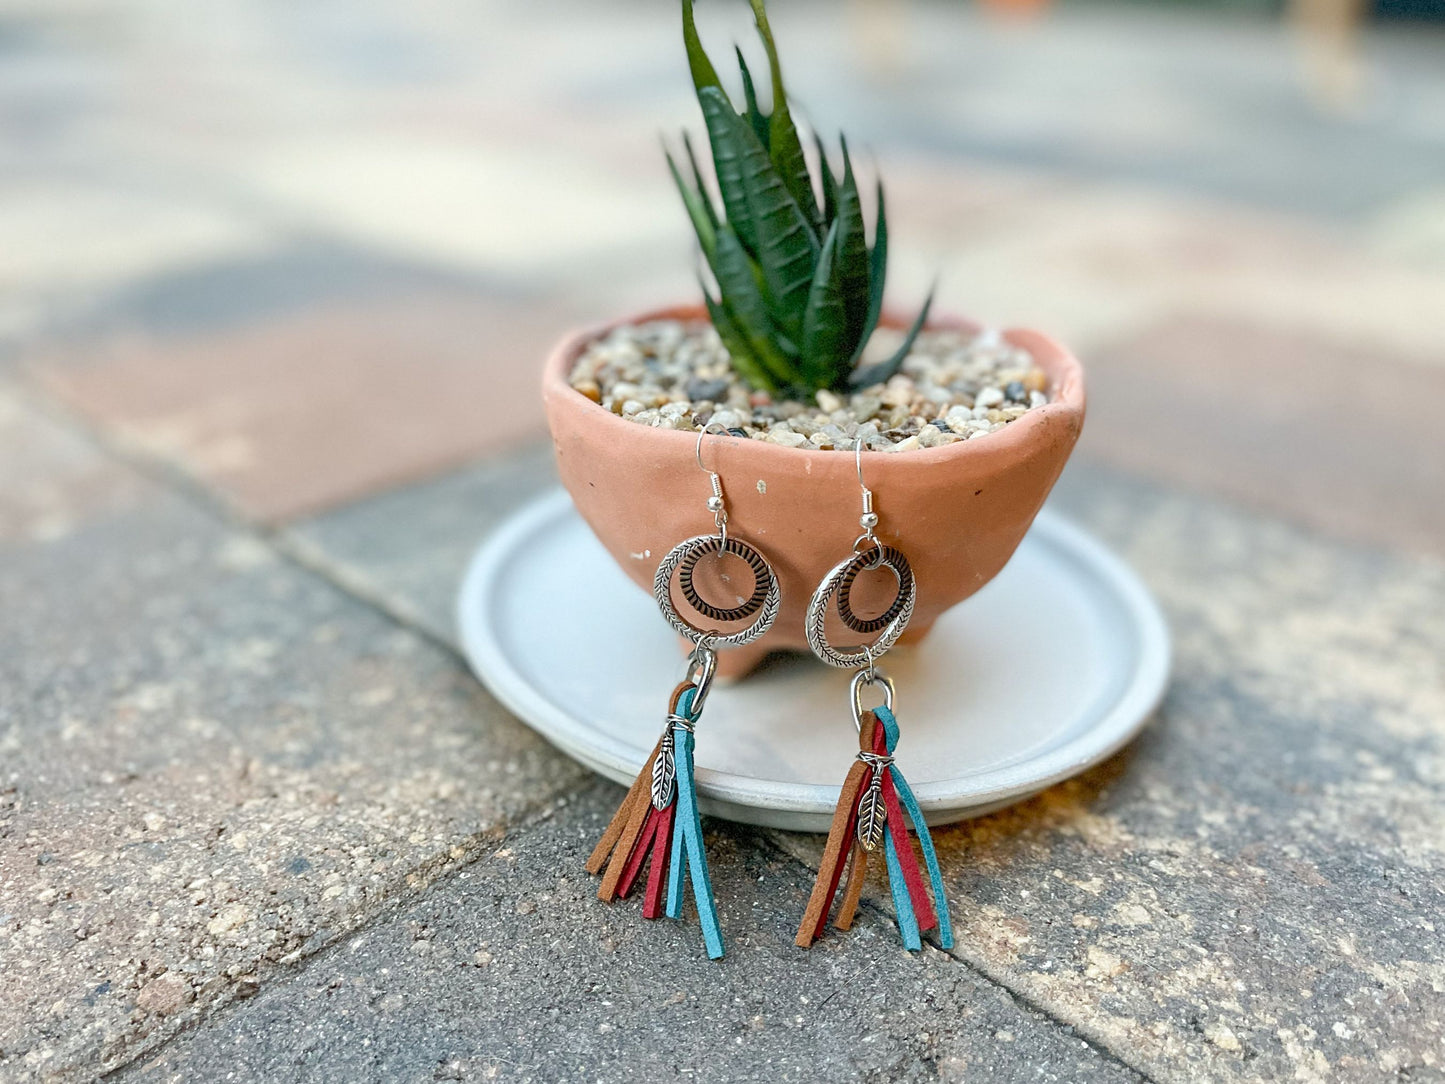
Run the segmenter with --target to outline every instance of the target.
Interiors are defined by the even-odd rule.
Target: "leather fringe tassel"
[[[695,793],[692,726],[698,717],[690,711],[697,687],[684,681],[672,693],[667,727],[586,863],[587,872],[604,875],[597,894],[605,903],[630,896],[645,865],[649,868],[643,899],[643,916],[648,919],[682,917],[686,881],[690,879],[709,958],[722,958],[724,951],[703,843],[702,831]]]
[[[922,947],[921,933],[936,929],[939,946],[952,949],[953,937],[941,873],[930,834],[914,795],[892,757],[899,735],[896,719],[885,706],[863,714],[860,732],[860,751],[843,784],[815,884],[795,941],[805,949],[824,933],[845,870],[849,868],[846,887],[833,924],[844,931],[851,926],[866,876],[870,852],[882,848],[893,901],[905,947],[916,952]],[[904,819],[905,810],[917,836],[932,891],[930,901]]]

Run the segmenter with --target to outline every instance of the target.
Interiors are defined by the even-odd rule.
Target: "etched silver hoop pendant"
[[[781,589],[774,569],[754,546],[728,534],[728,514],[719,473],[703,465],[702,446],[711,426],[698,433],[695,457],[699,468],[710,476],[712,493],[706,502],[718,533],[692,537],[676,545],[660,562],[654,580],[654,597],[667,624],[694,644],[684,679],[673,692],[662,735],[588,861],[588,871],[604,875],[597,895],[608,902],[629,895],[648,867],[642,915],[647,918],[682,916],[686,885],[690,880],[708,956],[720,958],[724,947],[705,854],[697,801],[693,758],[696,727],[716,673],[718,648],[746,644],[767,632],[778,616]],[[720,606],[703,599],[693,583],[698,563],[707,555],[740,557],[754,576],[750,595],[731,606]],[[673,578],[690,606],[707,621],[730,623],[753,619],[744,629],[728,634],[688,622],[679,612],[673,598]]]
[[[861,446],[855,452],[855,465],[863,497],[863,511],[858,520],[863,531],[854,542],[854,551],[825,575],[811,598],[806,618],[805,631],[810,648],[823,661],[838,668],[851,669],[866,667],[866,672],[873,672],[873,663],[896,643],[911,619],[916,601],[916,585],[911,567],[905,555],[895,547],[884,545],[873,532],[879,521],[873,509],[873,494],[863,482]],[[897,579],[897,595],[883,614],[871,619],[858,618],[852,606],[851,592],[859,573],[887,567]],[[882,631],[873,642],[853,651],[842,651],[829,644],[826,632],[827,616],[835,600],[838,616],[848,628],[861,634]]]
[[[781,597],[779,581],[771,565],[754,546],[728,533],[728,514],[719,474],[705,466],[702,459],[703,439],[712,431],[710,425],[699,432],[694,454],[698,467],[710,475],[712,491],[706,506],[713,514],[717,534],[694,536],[676,545],[661,561],[654,577],[653,594],[664,618],[674,630],[700,647],[742,646],[762,636],[776,620]],[[737,606],[726,608],[716,606],[703,599],[692,584],[695,570],[701,558],[711,554],[737,556],[750,567],[755,581],[751,597]],[[673,574],[678,574],[679,587],[694,610],[713,621],[731,623],[756,615],[753,621],[743,629],[726,635],[691,624],[679,614],[672,597]]]
[[[863,531],[854,541],[853,552],[826,575],[811,598],[805,628],[809,645],[822,661],[836,667],[857,669],[850,683],[850,708],[859,743],[858,752],[842,787],[814,887],[794,941],[805,949],[824,933],[831,914],[836,928],[851,927],[872,855],[882,850],[900,931],[906,948],[920,950],[922,932],[936,930],[940,945],[949,949],[954,940],[940,868],[922,812],[894,757],[900,731],[894,711],[895,683],[876,668],[876,660],[895,644],[911,620],[916,600],[916,585],[911,566],[900,549],[883,544],[873,532],[880,519],[873,509],[873,495],[863,480],[861,443],[855,451],[855,467],[864,505],[859,521]],[[860,572],[888,567],[897,581],[897,594],[883,613],[870,619],[857,616],[850,594]],[[877,638],[855,650],[842,650],[829,643],[826,627],[831,608],[850,631],[866,636],[878,632]],[[875,686],[883,702],[865,709],[865,691]],[[926,888],[909,830],[911,825],[931,890]],[[848,881],[835,914],[834,904],[846,868]]]

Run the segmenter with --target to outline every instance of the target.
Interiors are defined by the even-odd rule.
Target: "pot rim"
[[[1061,343],[1042,332],[1026,328],[1006,328],[999,333],[1003,339],[1028,351],[1037,365],[1050,377],[1052,392],[1050,400],[983,439],[959,441],[930,448],[915,449],[892,457],[897,469],[907,469],[904,464],[917,463],[920,469],[958,460],[1007,455],[1017,448],[1024,451],[1058,423],[1081,426],[1086,406],[1084,367]],[[709,320],[705,307],[698,304],[674,304],[578,329],[563,337],[553,349],[543,369],[542,391],[549,405],[578,407],[596,418],[598,424],[613,426],[619,439],[631,433],[631,439],[693,444],[697,430],[674,430],[639,425],[609,411],[572,388],[567,376],[586,345],[619,327],[661,320],[696,322]],[[796,457],[797,464],[837,462],[838,450],[789,447],[761,440],[717,434],[715,439],[728,445],[756,449],[755,455]],[[928,330],[952,329],[977,333],[982,325],[949,312],[933,316],[924,327]],[[880,325],[895,328],[907,325],[896,314],[886,310]]]

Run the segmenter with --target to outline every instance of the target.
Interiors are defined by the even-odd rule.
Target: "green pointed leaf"
[[[806,308],[802,347],[802,373],[806,381],[813,387],[832,387],[843,383],[847,376],[847,366],[852,348],[849,336],[840,267],[836,258],[840,236],[840,223],[835,222],[829,231],[820,253]]]
[[[823,226],[825,230],[832,225],[837,213],[837,183],[830,166],[826,150],[820,137],[815,134],[815,143],[818,155],[824,202],[823,207]]]
[[[746,338],[723,304],[714,300],[703,285],[703,295],[712,322],[724,346],[728,351],[733,366],[746,381],[755,387],[769,391],[778,391],[778,386],[761,366],[753,358]]]
[[[838,230],[837,250],[835,255],[846,308],[846,325],[848,332],[848,351],[850,355],[857,349],[871,307],[870,288],[871,268],[861,201],[847,145],[843,139],[844,176],[837,192],[837,210],[835,220]]]
[[[714,255],[709,262],[719,288],[722,302],[748,346],[750,355],[778,381],[786,383],[796,379],[794,368],[779,349],[774,340],[774,323],[758,280],[758,274],[729,224],[722,224],[717,231]]]
[[[738,128],[742,128],[756,145],[756,138],[736,114],[725,94],[719,88],[705,87],[697,93],[709,136],[715,172],[727,220],[748,252],[755,255],[757,251],[757,235],[744,191],[743,169],[743,147],[736,134]]]
[[[869,294],[868,306],[860,337],[856,345],[852,362],[856,364],[878,324],[881,314],[885,288],[888,240],[883,186],[880,179],[877,185],[877,220],[875,228],[874,243],[870,251]]]
[[[706,214],[712,227],[715,232],[719,221],[696,157],[689,134],[684,130],[683,137],[683,142],[691,170],[695,187],[700,196]]]
[[[847,385],[852,388],[861,388],[886,381],[898,372],[908,355],[930,312],[936,288],[936,284],[929,292],[922,308],[897,352],[888,359],[854,372]]]
[[[820,231],[821,218],[801,142],[790,112],[777,51],[767,16],[763,0],[749,0],[768,57],[773,96],[770,123],[770,139],[766,147],[771,159],[797,205],[804,213],[811,229]]]
[[[691,221],[701,249],[711,265],[715,258],[716,240],[716,222],[710,201],[704,193],[689,186],[682,177],[671,154],[665,149],[664,153],[672,176]]]
[[[700,41],[694,19],[693,0],[682,0],[683,33],[686,52],[694,88],[699,92],[705,87],[715,87],[721,89],[722,85],[717,74]]]
[[[744,120],[731,110],[721,92],[707,87],[701,93],[713,147],[715,164],[730,224],[761,271],[770,312],[780,331],[795,343],[801,341],[803,319],[819,247],[811,227],[774,168],[767,153]]]
[[[739,46],[735,48],[743,83],[747,110],[747,119],[755,134],[765,149],[770,146],[770,117],[761,110],[758,104],[755,87],[750,70]]]

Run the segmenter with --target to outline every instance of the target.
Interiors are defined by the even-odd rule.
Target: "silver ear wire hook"
[[[721,542],[725,549],[727,541],[727,524],[728,518],[725,499],[719,474],[704,465],[701,453],[704,439],[712,430],[715,424],[722,433],[727,431],[720,423],[710,423],[699,431],[695,452],[695,458],[699,468],[710,475],[712,493],[707,502],[707,506],[714,516],[715,525],[718,529]]]
[[[855,541],[853,549],[857,550],[860,544],[866,542],[872,543],[877,553],[877,558],[869,568],[877,568],[882,562],[882,548],[874,533],[874,528],[878,525],[879,519],[873,508],[873,494],[864,481],[861,458],[863,447],[861,440],[855,445],[855,467],[862,494],[863,510],[858,522],[864,531]]]

